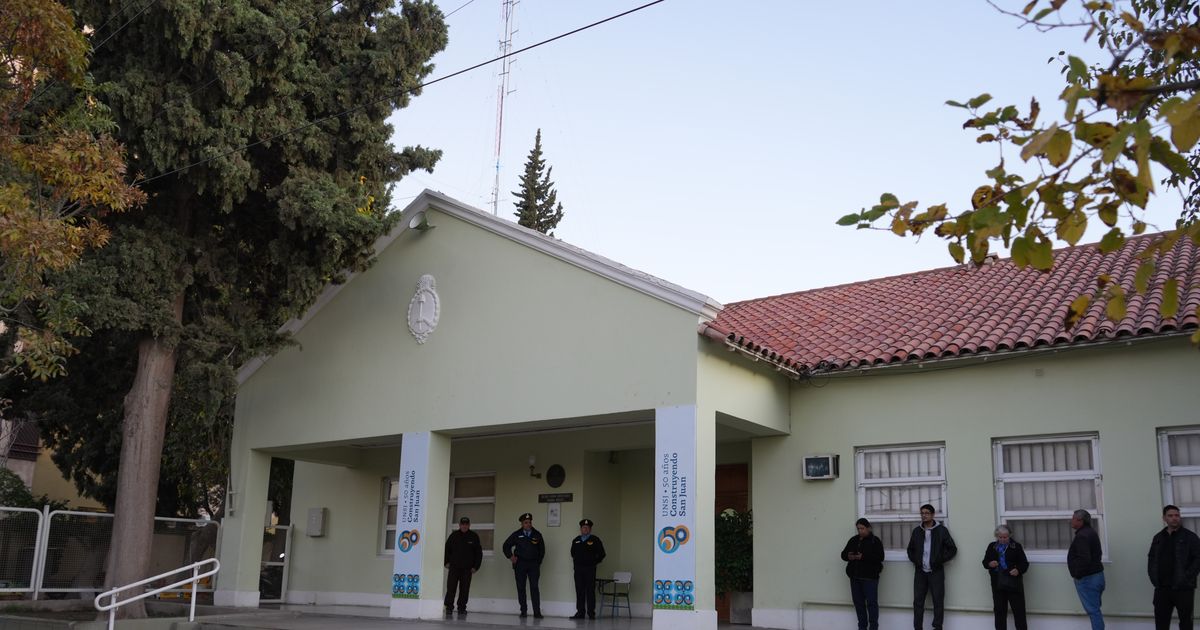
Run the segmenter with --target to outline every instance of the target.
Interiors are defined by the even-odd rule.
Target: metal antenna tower
[[[492,193],[493,214],[498,216],[498,204],[500,192],[500,183],[501,153],[503,133],[504,109],[506,96],[511,93],[509,89],[509,80],[511,75],[512,57],[505,57],[501,62],[498,87],[495,147],[495,164],[494,183]],[[517,31],[514,27],[516,5],[520,0],[501,0],[502,10],[502,34],[499,43],[499,52],[501,57],[510,54],[513,47],[513,37]]]

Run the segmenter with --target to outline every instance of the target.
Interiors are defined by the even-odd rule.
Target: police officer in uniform
[[[541,533],[532,527],[532,514],[524,513],[519,517],[521,528],[512,533],[503,543],[502,552],[512,563],[515,575],[521,618],[527,617],[526,592],[526,580],[528,580],[535,619],[543,618],[540,608],[540,594],[539,587],[540,567],[545,555],[544,539]]]
[[[590,533],[594,522],[586,518],[579,521],[580,535],[573,539],[571,547],[571,555],[574,565],[574,576],[576,595],[576,614],[570,619],[583,619],[585,614],[591,619],[595,619],[595,607],[596,591],[595,587],[596,567],[606,556],[603,544],[599,537]]]

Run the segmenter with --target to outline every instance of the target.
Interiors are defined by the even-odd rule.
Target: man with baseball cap
[[[580,535],[572,540],[571,553],[574,566],[574,578],[576,594],[576,613],[571,619],[583,619],[586,611],[587,618],[595,619],[595,607],[596,591],[595,587],[596,567],[606,557],[604,547],[599,537],[591,534],[593,521],[585,518],[579,521]]]
[[[480,539],[477,533],[470,530],[470,519],[464,516],[459,519],[459,528],[450,534],[445,543],[444,564],[448,570],[447,589],[444,601],[446,615],[451,613],[457,589],[457,613],[465,616],[472,576],[480,568],[482,559],[482,548]]]
[[[541,533],[532,527],[532,514],[524,513],[519,517],[521,528],[512,533],[505,541],[502,548],[503,555],[511,560],[514,571],[521,618],[527,617],[526,590],[527,579],[535,618],[539,619],[543,617],[540,608],[540,592],[539,587],[540,567],[545,555],[545,542]]]

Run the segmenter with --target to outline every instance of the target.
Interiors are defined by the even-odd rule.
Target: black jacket
[[[457,569],[471,568],[477,570],[481,567],[482,555],[482,550],[480,538],[476,532],[469,530],[465,533],[460,530],[455,530],[450,534],[445,543],[444,564]]]
[[[1159,568],[1167,541],[1167,531],[1165,526],[1152,540],[1148,555],[1148,572],[1151,583],[1157,588],[1164,588],[1174,590],[1196,589],[1197,577],[1200,572],[1200,537],[1188,529],[1181,527],[1176,533],[1177,538],[1174,545],[1174,568],[1171,584],[1160,584],[1159,575]]]
[[[1010,539],[1004,555],[1008,570],[1017,569],[1019,573],[1018,579],[1024,576],[1029,569],[1030,564],[1022,546],[1014,540]],[[997,586],[997,575],[1001,570],[999,566],[992,568],[988,564],[993,561],[999,562],[998,543],[994,541],[986,548],[982,561],[983,566],[988,569],[993,589]]]
[[[523,529],[517,529],[504,541],[502,549],[503,555],[507,558],[516,557],[519,562],[536,564],[540,565],[545,555],[545,542],[541,533],[537,530],[531,528],[529,535],[524,535]]]
[[[841,559],[847,562],[846,573],[850,578],[878,579],[883,568],[884,550],[881,540],[871,533],[866,539],[862,538],[857,535],[850,538],[841,553]],[[847,555],[852,552],[862,553],[863,557],[858,560],[850,560]]]
[[[575,568],[594,567],[604,560],[606,553],[602,542],[598,536],[590,535],[587,541],[583,541],[581,536],[577,536],[573,539],[571,549],[571,555]]]
[[[957,548],[947,528],[940,523],[935,523],[932,532],[930,559],[930,567],[932,571],[940,571],[945,563],[951,560],[957,554]],[[918,570],[922,570],[922,560],[925,534],[923,526],[919,525],[913,530],[907,549],[908,557]]]
[[[1104,567],[1101,562],[1102,552],[1099,538],[1094,529],[1089,526],[1085,525],[1077,530],[1068,550],[1067,561],[1068,569],[1071,576],[1076,579],[1102,572]]]

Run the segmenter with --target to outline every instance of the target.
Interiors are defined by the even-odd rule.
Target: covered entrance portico
[[[294,524],[287,603],[379,606],[402,618],[428,618],[442,615],[442,542],[459,515],[468,515],[488,550],[471,584],[470,612],[515,612],[512,569],[499,550],[522,512],[530,512],[548,547],[540,578],[544,614],[565,617],[575,612],[569,548],[581,518],[591,518],[609,553],[599,573],[632,572],[631,612],[665,627],[715,628],[712,517],[717,444],[728,434],[745,439],[788,432],[786,383],[736,364],[697,335],[697,325],[712,319],[721,305],[700,294],[651,277],[429,192],[406,209],[395,232],[379,242],[377,264],[342,285],[332,285],[314,308],[288,326],[298,344],[247,365],[239,375],[228,515],[224,528],[218,602],[257,607],[265,500],[271,456],[296,460],[291,520]],[[438,230],[408,230],[417,215]],[[550,486],[550,467],[563,469],[562,485]]]
[[[287,600],[291,604],[386,607],[392,617],[441,619],[445,580],[441,544],[461,515],[469,516],[486,549],[482,567],[472,580],[470,614],[516,615],[512,569],[499,551],[505,537],[518,527],[516,515],[531,511],[548,547],[541,573],[542,611],[550,618],[562,619],[575,613],[570,548],[580,518],[591,518],[608,554],[597,574],[608,577],[615,571],[632,572],[631,610],[633,618],[652,618],[663,627],[716,627],[712,581],[713,478],[716,462],[744,461],[749,456],[749,434],[715,417],[703,427],[692,406],[684,406],[575,418],[463,428],[445,432],[413,433],[352,443],[313,445],[253,454],[260,466],[272,456],[296,459],[293,498],[294,533]],[[242,530],[250,544],[262,544],[262,523],[247,513]],[[306,513],[317,507],[326,521],[320,535],[307,530]],[[230,581],[249,578],[226,571],[220,590],[229,591]],[[663,563],[659,557],[682,558],[689,545],[695,550],[685,562]],[[562,467],[561,483],[552,487],[548,469]],[[662,531],[669,528],[675,539],[664,543]],[[670,577],[671,589],[657,587]],[[405,576],[398,593],[396,575]]]

